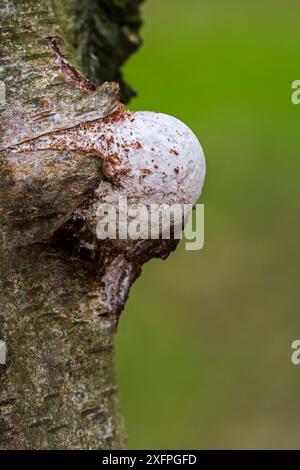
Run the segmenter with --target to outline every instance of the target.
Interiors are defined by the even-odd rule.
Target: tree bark
[[[78,206],[85,201],[103,178],[101,160],[93,155],[51,151],[33,152],[29,154],[13,153],[8,150],[0,152],[0,212],[1,216],[0,239],[0,340],[4,342],[7,350],[6,364],[0,365],[0,449],[111,449],[124,447],[124,432],[119,410],[114,364],[114,338],[116,330],[116,318],[103,315],[101,308],[102,287],[97,283],[92,260],[76,254],[65,240],[57,238],[56,233],[70,218]],[[95,79],[99,63],[93,54],[90,62],[83,53],[92,41],[94,50],[97,42],[86,32],[85,43],[81,37],[92,16],[97,25],[97,40],[106,34],[97,13],[101,10],[111,21],[110,47],[103,47],[100,52],[103,67],[99,81],[120,77],[119,66],[139,43],[137,33],[140,22],[137,8],[139,1],[111,1],[111,7],[104,7],[109,3],[102,0],[90,2],[90,10],[86,13],[82,1],[67,0],[63,2],[46,0],[0,0],[1,23],[0,28],[1,55],[0,60],[0,79],[5,87],[5,102],[3,95],[0,104],[0,147],[11,147],[20,141],[110,115],[118,107],[118,86],[109,82],[96,89],[55,52],[56,43],[60,43],[66,57],[74,64],[82,64],[89,72],[90,78]],[[130,38],[120,54],[112,55],[112,51],[119,51],[123,33]],[[129,7],[126,23],[122,24],[120,14]],[[85,21],[78,26],[74,21],[85,14]],[[131,94],[124,84],[122,93],[127,99]],[[64,34],[70,43],[60,41]]]
[[[142,24],[139,5],[145,0],[69,0],[56,2],[58,13],[64,26],[65,34],[73,47],[74,59],[89,79],[98,84],[107,81],[117,81],[121,87],[121,102],[127,102],[135,95],[135,91],[125,82],[120,68],[130,55],[138,49],[142,42],[139,33],[140,28]]]
[[[0,449],[103,449],[120,448],[124,446],[123,428],[119,412],[114,364],[114,341],[115,327],[113,322],[105,318],[97,319],[97,297],[100,293],[89,290],[93,279],[93,269],[76,258],[72,259],[66,250],[38,244],[22,248],[1,254],[2,271],[0,280],[1,306],[1,338],[6,342],[8,353],[7,364],[1,366],[0,431]]]

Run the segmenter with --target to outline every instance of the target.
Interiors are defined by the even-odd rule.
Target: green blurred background
[[[298,1],[163,0],[148,0],[144,7],[144,45],[125,67],[126,76],[140,94],[131,104],[132,109],[159,110],[175,116],[187,123],[200,138],[207,157],[207,178],[204,192],[200,200],[206,204],[206,244],[201,252],[186,252],[183,245],[166,262],[153,261],[145,267],[143,275],[135,285],[120,324],[117,348],[117,359],[121,396],[130,448],[206,448],[300,448],[300,368],[291,364],[291,342],[300,337],[299,300],[299,215],[299,181],[300,107],[291,104],[291,83],[300,77],[300,6]]]

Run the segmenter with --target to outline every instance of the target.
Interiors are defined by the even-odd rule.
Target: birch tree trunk
[[[95,281],[94,265],[88,257],[78,257],[67,240],[56,235],[79,205],[86,200],[102,179],[101,160],[93,155],[50,151],[11,154],[8,150],[0,153],[0,338],[7,350],[6,364],[0,364],[0,449],[111,449],[124,447],[124,433],[119,410],[114,364],[114,342],[116,319],[103,315],[100,308],[101,288]],[[0,68],[0,142],[6,149],[20,140],[106,116],[116,109],[118,102],[118,87],[113,83],[107,83],[96,89],[74,69],[68,67],[55,48],[58,43],[72,64],[84,66],[92,80],[100,76],[99,81],[119,79],[122,83],[123,98],[129,98],[133,93],[122,81],[119,69],[121,64],[140,42],[137,32],[140,24],[137,1],[90,1],[85,11],[85,1],[15,0],[0,0],[0,43],[1,47]],[[89,61],[87,53],[89,47],[93,50]]]

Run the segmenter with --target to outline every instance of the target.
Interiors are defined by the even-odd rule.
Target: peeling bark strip
[[[59,38],[48,37],[50,51],[51,49],[54,54],[55,58],[55,64],[59,66],[63,75],[75,82],[75,86],[80,89],[88,91],[96,91],[96,85],[86,78],[81,75],[74,67],[70,65],[61,52],[57,44]]]

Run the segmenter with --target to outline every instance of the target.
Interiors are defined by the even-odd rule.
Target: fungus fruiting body
[[[101,182],[91,197],[77,209],[60,233],[69,234],[76,242],[78,249],[88,249],[96,263],[99,281],[102,285],[101,308],[96,311],[100,314],[107,313],[118,315],[123,308],[132,284],[139,275],[143,264],[154,257],[165,259],[176,248],[179,239],[131,240],[98,240],[96,233],[97,220],[96,215],[98,204],[116,201],[119,195],[126,196],[131,204],[185,204],[194,205],[201,193],[205,177],[205,160],[202,148],[194,133],[184,124],[175,118],[161,113],[151,112],[130,112],[120,104],[119,109],[108,117],[87,122],[74,127],[44,134],[21,142],[9,150],[17,153],[48,150],[83,152],[98,155],[102,161],[105,180]]]
[[[160,113],[144,111],[130,112],[120,105],[119,110],[106,119],[89,122],[70,129],[65,129],[40,136],[34,139],[23,142],[14,147],[13,151],[24,152],[39,150],[59,150],[78,151],[98,154],[103,162],[104,174],[114,187],[124,190],[135,199],[142,199],[146,202],[195,204],[201,192],[205,177],[205,160],[202,148],[197,138],[189,128],[176,118]]]

